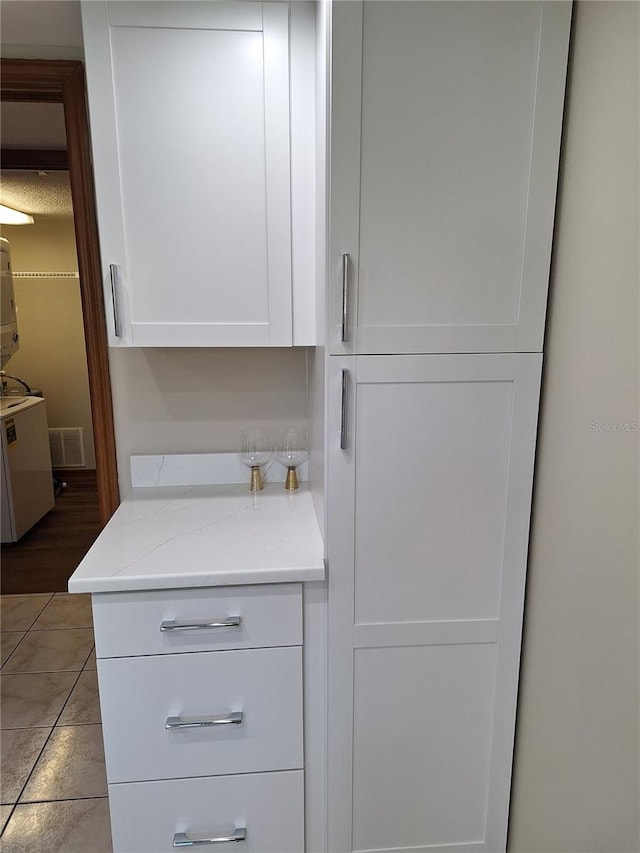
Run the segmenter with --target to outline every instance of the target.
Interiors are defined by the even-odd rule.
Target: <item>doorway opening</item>
[[[91,161],[83,66],[78,61],[10,60],[1,61],[0,94],[3,102],[22,102],[34,104],[62,104],[66,135],[66,164],[69,172],[83,324],[95,461],[95,486],[97,493],[98,526],[102,527],[113,513],[119,502],[111,394],[94,188]],[[2,149],[2,168],[59,169],[61,165],[55,158],[65,155],[55,154],[50,161],[45,153]],[[3,561],[3,593],[62,591],[55,589],[37,589],[32,586],[46,584],[46,571],[29,579],[28,572],[21,571],[22,578],[5,577],[5,566],[12,561]],[[69,515],[69,525],[83,523],[78,515]]]

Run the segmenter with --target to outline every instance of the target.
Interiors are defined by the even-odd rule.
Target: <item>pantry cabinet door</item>
[[[159,346],[282,346],[292,344],[288,26],[288,3],[234,2],[92,2],[82,5],[91,125],[104,281],[112,345]]]
[[[399,0],[357,0],[333,4],[331,114],[330,343],[333,354],[541,351],[542,347],[553,223],[571,8],[568,2],[403,2]]]
[[[541,361],[540,354],[482,354],[478,355],[360,356],[333,359],[329,377],[328,630],[329,849],[333,851],[499,851],[505,849]]]

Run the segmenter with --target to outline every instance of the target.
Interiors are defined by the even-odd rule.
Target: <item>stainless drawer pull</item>
[[[240,842],[246,840],[247,834],[246,828],[242,827],[236,827],[231,835],[203,838],[190,836],[186,833],[176,833],[173,837],[173,847],[185,847],[198,845],[219,844],[234,842]]]
[[[348,447],[347,423],[348,409],[348,393],[349,371],[346,369],[342,369],[341,378],[341,405],[340,428],[340,449],[345,451]]]
[[[347,342],[348,338],[349,325],[348,321],[349,297],[349,267],[350,255],[347,253],[342,253],[342,310],[341,333],[341,342]]]
[[[113,264],[110,264],[110,278],[111,292],[112,306],[114,325],[114,333],[117,338],[122,336],[118,307],[117,296],[117,265]]]
[[[241,623],[241,616],[233,616],[218,620],[195,622],[182,622],[174,620],[170,621],[162,621],[160,628],[160,632],[185,631],[194,630],[213,629],[231,627],[238,627]]]
[[[220,715],[205,717],[188,717],[172,716],[167,718],[165,725],[165,729],[170,730],[180,729],[201,728],[225,725],[235,725],[243,723],[243,712],[232,712],[225,715]]]

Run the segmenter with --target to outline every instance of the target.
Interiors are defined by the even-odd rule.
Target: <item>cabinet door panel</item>
[[[354,667],[354,696],[353,851],[418,847],[425,844],[464,844],[484,838],[488,789],[495,673],[495,645],[462,644],[400,648],[356,649]],[[402,782],[402,796],[396,795],[400,778]]]
[[[525,218],[540,4],[466,3],[461,11],[459,3],[405,3],[399,15],[396,3],[365,3],[363,43],[360,282],[359,325],[366,326],[415,324],[417,316],[434,325],[514,325],[518,304],[515,284],[519,279]],[[403,48],[392,56],[383,47],[390,42]]]
[[[262,30],[262,3],[258,0],[245,0],[240,4],[231,0],[217,0],[213,3],[200,0],[163,0],[153,8],[153,23],[155,27],[179,28],[187,25],[191,28],[229,30]],[[110,0],[108,12],[109,22],[114,26],[147,27],[150,21],[150,0]]]
[[[420,383],[377,382],[357,385],[356,467],[355,611],[356,623],[398,622],[461,618],[496,618],[499,611],[513,381],[424,381]]]
[[[329,850],[362,850],[497,851],[505,849],[541,360],[540,354],[362,356],[335,358],[329,374],[328,578],[329,582],[328,633]],[[342,406],[340,388],[347,392]]]
[[[129,279],[134,283],[132,305],[134,323],[185,323],[202,316],[215,317],[218,323],[268,324],[264,94],[262,33],[224,31],[113,27],[111,41],[118,141]],[[179,298],[184,287],[192,283],[199,285],[189,289],[189,299]],[[157,287],[163,280],[175,283],[173,288]]]
[[[93,0],[82,5],[92,139],[105,292],[111,318],[110,343],[141,346],[289,346],[292,342],[289,77],[289,9],[285,3],[186,3],[159,2],[105,3]]]
[[[541,351],[552,232],[571,4],[482,2],[366,2],[340,5],[334,12],[333,78],[336,107],[332,131],[332,345],[334,353]],[[351,329],[345,344],[340,343],[341,284],[338,261],[343,252],[350,253]],[[361,34],[347,55],[341,30],[356,30],[359,16]]]

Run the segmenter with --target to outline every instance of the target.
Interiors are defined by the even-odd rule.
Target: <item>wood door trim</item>
[[[4,101],[52,102],[63,103],[77,252],[96,459],[96,472],[101,523],[105,524],[119,504],[119,497],[108,351],[97,221],[86,98],[86,90],[83,64],[79,61],[2,59],[0,63],[0,95]]]
[[[66,149],[10,148],[3,146],[0,150],[0,162],[5,170],[28,169],[52,171],[62,170],[68,171],[68,159]]]

